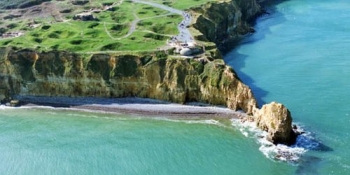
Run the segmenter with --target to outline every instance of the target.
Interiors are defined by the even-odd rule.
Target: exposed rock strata
[[[53,51],[49,52],[40,52],[26,49],[16,51],[8,48],[0,50],[1,73],[0,78],[1,85],[0,90],[4,96],[13,95],[60,96],[69,96],[73,97],[84,96],[109,97],[122,97],[133,96],[158,99],[181,103],[192,101],[204,102],[215,105],[225,105],[232,109],[237,110],[241,109],[251,114],[256,104],[255,100],[250,89],[239,80],[231,67],[226,66],[222,60],[204,63],[190,59],[172,59],[161,56],[163,54],[137,55],[124,55],[96,54],[86,57],[82,55],[66,52]]]

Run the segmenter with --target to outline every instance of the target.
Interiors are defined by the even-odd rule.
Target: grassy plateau
[[[166,40],[179,33],[177,26],[183,20],[182,16],[163,9],[142,3],[136,3],[129,0],[2,0],[0,3],[0,37],[0,47],[5,47],[10,46],[24,48],[32,48],[45,51],[50,50],[65,50],[77,52],[114,52],[155,50],[166,45]],[[183,10],[215,0],[142,0],[171,7],[176,9]],[[90,19],[76,19],[76,14],[88,13],[93,17]],[[4,36],[12,32],[22,34],[18,37]]]

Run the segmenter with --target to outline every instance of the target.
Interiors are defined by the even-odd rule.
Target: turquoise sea
[[[150,118],[136,115],[132,116],[100,113],[96,113],[49,108],[15,108],[0,107],[0,174],[44,174],[67,174],[174,175],[292,175],[298,174],[307,175],[343,175],[350,174],[350,80],[350,58],[350,0],[291,0],[281,2],[273,9],[267,10],[270,14],[259,18],[255,27],[257,32],[245,38],[240,45],[225,56],[226,62],[234,68],[243,81],[251,87],[258,100],[260,105],[273,101],[283,102],[291,111],[296,124],[306,132],[292,148],[270,146],[256,135],[262,135],[252,127],[240,125],[235,121],[220,122],[213,120],[171,120],[163,118]],[[277,151],[284,151],[295,159],[287,161],[275,157]]]

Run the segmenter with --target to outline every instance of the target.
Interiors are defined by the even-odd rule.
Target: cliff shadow
[[[272,32],[271,28],[272,28],[281,24],[287,21],[285,15],[274,6],[272,7],[266,8],[265,12],[252,23],[253,26],[255,30],[255,32],[249,35],[252,37],[247,37],[242,39],[241,42],[248,43],[256,42],[265,39],[267,35],[272,34]],[[249,39],[247,41],[247,38],[251,38]]]
[[[297,138],[296,143],[294,146],[307,150],[308,152],[304,154],[304,155],[300,157],[300,160],[298,160],[298,164],[297,168],[295,172],[296,175],[317,175],[321,173],[318,170],[321,165],[324,161],[325,160],[319,157],[319,153],[327,152],[331,152],[335,150],[323,143],[321,142],[323,141],[318,139],[320,138],[317,138],[316,133],[310,132],[301,132],[301,133]]]
[[[252,90],[254,95],[257,100],[259,107],[264,104],[267,102],[262,99],[267,96],[269,92],[260,87],[255,83],[254,78],[242,72],[242,69],[246,67],[246,59],[248,59],[249,55],[243,54],[239,52],[242,47],[253,44],[262,40],[266,39],[266,36],[272,34],[272,28],[285,22],[286,20],[283,13],[279,12],[275,5],[286,1],[275,1],[277,2],[265,4],[266,8],[265,9],[265,13],[252,22],[256,31],[255,33],[252,33],[235,42],[231,43],[231,51],[224,53],[225,62],[232,67],[236,72],[238,76],[242,81],[244,83],[249,86]]]
[[[246,64],[246,60],[248,56],[248,55],[241,54],[236,50],[234,50],[226,55],[225,56],[225,60],[226,64],[230,65],[234,69],[237,74],[239,78],[243,83],[247,85],[251,88],[259,106],[260,108],[261,106],[267,102],[262,99],[267,96],[269,92],[257,86],[253,78],[243,72],[242,73],[242,68],[244,68]],[[240,47],[236,48],[239,49]]]

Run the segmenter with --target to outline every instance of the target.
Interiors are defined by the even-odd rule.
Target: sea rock
[[[290,111],[282,104],[274,102],[272,102],[272,103],[264,105],[263,106],[260,110],[258,109],[254,110],[254,115],[255,121],[258,127],[267,132],[268,132],[268,137],[267,139],[275,144],[280,143],[288,145],[295,143],[296,135],[293,130],[292,125],[292,119]]]

